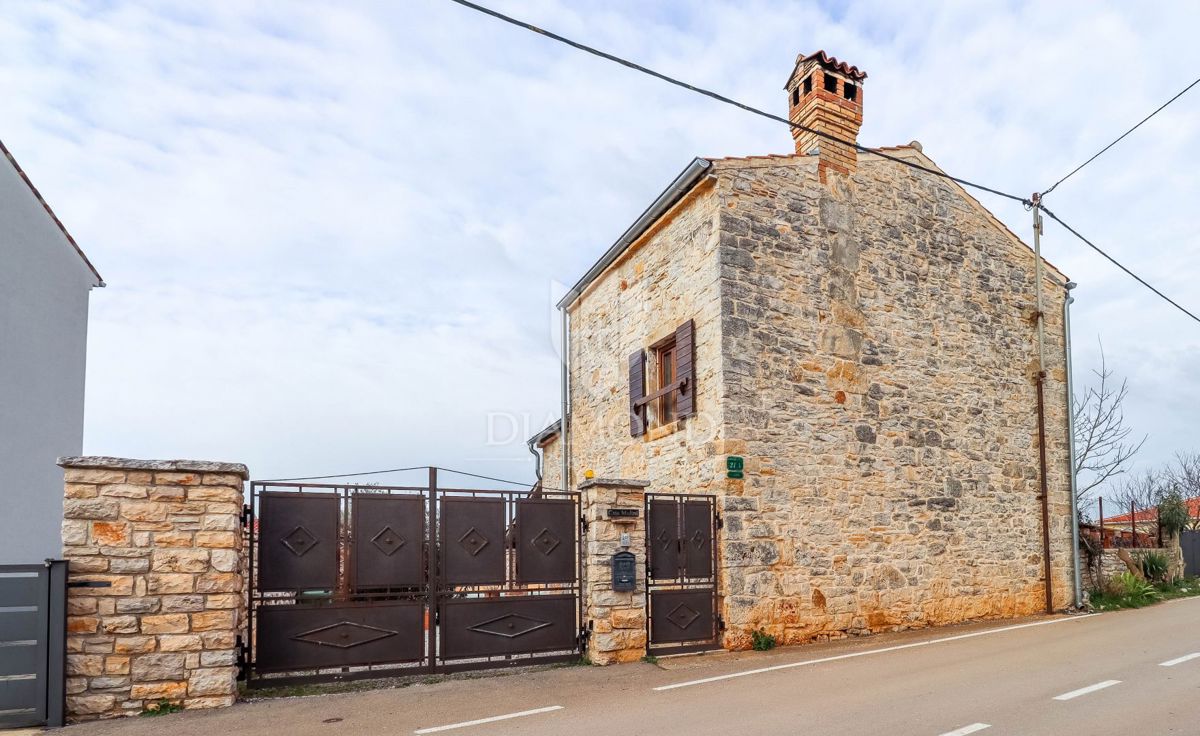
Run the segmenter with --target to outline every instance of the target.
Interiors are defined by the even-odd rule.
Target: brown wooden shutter
[[[676,413],[679,418],[689,417],[695,415],[695,400],[696,388],[694,364],[694,320],[689,320],[677,328],[675,335],[676,363],[676,378],[682,382],[680,389],[677,393],[676,406]]]
[[[645,368],[646,364],[646,355],[644,350],[639,349],[629,356],[629,408],[631,436],[637,437],[645,434],[645,406],[637,403],[646,396]]]

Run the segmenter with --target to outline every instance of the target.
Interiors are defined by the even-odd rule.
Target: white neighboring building
[[[31,563],[61,556],[62,470],[56,464],[56,457],[82,455],[86,347],[89,291],[105,283],[4,145],[0,142],[0,564]]]

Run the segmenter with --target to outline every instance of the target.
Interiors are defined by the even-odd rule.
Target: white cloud
[[[6,4],[0,30],[3,136],[112,286],[93,295],[86,451],[143,456],[188,456],[245,461],[262,477],[433,462],[528,479],[532,465],[522,443],[488,446],[487,412],[528,414],[531,426],[557,413],[557,363],[546,325],[548,283],[573,282],[691,157],[789,151],[787,130],[438,0],[415,3]],[[1182,87],[1200,65],[1200,49],[1190,37],[1200,14],[1187,6],[1147,13],[1124,3],[858,3],[847,8],[788,2],[619,3],[495,2],[507,11],[772,110],[783,110],[782,84],[797,52],[822,48],[867,70],[865,144],[886,146],[917,138],[951,172],[1022,194],[1043,188]],[[1169,293],[1198,309],[1200,265],[1193,205],[1200,190],[1196,90],[1069,182],[1047,201],[1056,212]],[[1192,412],[1200,387],[1193,369],[1200,330],[1049,223],[1046,254],[1081,284],[1074,318],[1080,374],[1095,362],[1094,335],[1102,335],[1111,366],[1131,378],[1131,420],[1150,435],[1145,462],[1200,443]],[[1022,208],[982,197],[1019,234],[1029,230]]]

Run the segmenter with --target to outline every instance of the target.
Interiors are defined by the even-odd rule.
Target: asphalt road
[[[689,734],[877,734],[927,736],[970,734],[1200,734],[1200,599],[1192,598],[1132,611],[942,628],[758,653],[722,653],[603,668],[573,667],[360,693],[248,702],[229,709],[72,726],[63,736],[163,736],[217,736],[236,733],[248,736],[447,733],[453,736],[495,736],[499,734]]]

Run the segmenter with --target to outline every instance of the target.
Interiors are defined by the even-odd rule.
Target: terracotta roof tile
[[[1135,522],[1154,522],[1157,518],[1157,509],[1146,509],[1135,512],[1134,517]],[[1200,497],[1186,499],[1189,516],[1193,518],[1200,518]],[[1126,524],[1130,522],[1130,514],[1126,513],[1103,518],[1104,524]]]
[[[816,60],[824,66],[830,67],[839,72],[859,81],[868,77],[867,73],[858,68],[827,54],[822,50],[818,50],[817,52],[810,54],[799,60],[799,62],[811,60]]]

